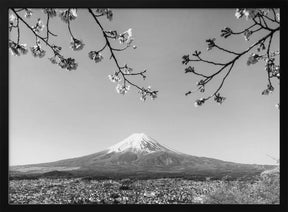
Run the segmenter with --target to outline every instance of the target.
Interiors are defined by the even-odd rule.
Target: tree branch
[[[223,48],[215,44],[214,46],[220,50],[225,51],[225,52],[237,55],[239,55],[239,53],[234,52]]]
[[[97,16],[93,13],[92,9],[88,8],[89,13],[91,14],[93,18],[96,22],[97,24],[100,28],[102,32],[106,42],[105,48],[107,45],[111,54],[111,59],[112,57],[118,69],[118,73],[120,73],[124,80],[124,86],[127,82],[128,83],[133,86],[140,90],[143,90],[143,88],[142,88],[137,85],[133,83],[125,77],[126,74],[122,71],[117,59],[114,53],[114,51],[117,51],[117,49],[115,49],[112,47],[107,35],[106,34],[104,29],[101,24],[97,18]],[[154,91],[144,90],[151,95]],[[138,75],[136,74],[128,74],[131,75]]]
[[[219,86],[213,94],[205,98],[196,101],[196,106],[200,106],[207,100],[214,96],[215,96],[215,101],[222,103],[225,98],[220,96],[219,92],[222,88],[227,78],[231,72],[237,60],[247,53],[251,51],[255,47],[259,45],[262,46],[268,38],[269,39],[267,51],[267,56],[270,60],[270,49],[274,33],[280,30],[280,26],[274,28],[270,28],[264,18],[260,16],[259,18],[259,22],[253,17],[254,24],[240,32],[233,32],[230,28],[223,30],[221,36],[228,37],[230,33],[235,35],[244,33],[248,30],[250,30],[251,34],[259,31],[265,29],[269,31],[269,33],[259,39],[253,44],[243,51],[238,53],[230,50],[228,50],[215,44],[215,39],[206,40],[208,43],[208,50],[214,47],[218,48],[218,49],[228,53],[237,55],[225,63],[220,63],[212,61],[205,60],[200,57],[201,52],[196,51],[193,55],[198,59],[189,59],[189,55],[182,56],[184,61],[182,63],[186,65],[190,62],[201,62],[218,66],[223,66],[219,70],[212,74],[207,76],[203,74],[197,72],[189,66],[189,67],[185,69],[185,73],[191,72],[196,75],[200,76],[204,78],[204,80],[201,80],[198,84],[198,88],[201,92],[205,92],[204,86],[210,82],[213,78],[221,73],[229,67],[228,71],[223,78]],[[268,69],[268,76],[269,86],[273,87],[272,86]],[[265,55],[261,56],[262,55],[255,55],[259,58],[264,58]],[[185,95],[191,94],[193,92],[189,91]],[[252,30],[256,26],[260,26],[259,28]],[[264,47],[261,48],[264,49]]]
[[[21,19],[21,22],[25,24],[35,36],[35,37],[40,39],[41,40],[48,46],[49,46],[54,53],[56,55],[60,57],[61,58],[63,58],[63,56],[56,51],[51,45],[47,40],[46,42],[46,39],[36,33],[28,23],[24,20],[23,19],[14,9],[15,8],[11,8],[11,9],[15,14],[20,21]]]

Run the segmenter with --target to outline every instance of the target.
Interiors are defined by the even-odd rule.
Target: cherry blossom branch
[[[58,15],[67,25],[69,33],[72,39],[70,46],[73,51],[83,50],[84,45],[83,41],[76,39],[71,30],[71,21],[77,19],[77,9],[75,8],[62,9],[46,8],[42,9],[45,14],[47,14],[46,24],[44,25],[39,17],[35,26],[33,26],[28,24],[18,13],[25,10],[25,18],[28,18],[32,16],[32,10],[28,8],[16,9],[11,7],[11,11],[17,16],[13,15],[9,16],[9,29],[10,33],[15,27],[17,31],[17,43],[9,39],[9,47],[12,54],[18,56],[22,54],[26,54],[28,51],[26,44],[19,44],[20,38],[20,30],[19,23],[20,21],[32,32],[35,37],[35,46],[29,48],[33,56],[41,58],[45,56],[46,51],[41,48],[41,41],[53,51],[54,55],[49,60],[54,64],[58,64],[62,69],[66,69],[69,71],[76,70],[78,65],[73,58],[69,58],[65,59],[60,53],[62,47],[57,46],[49,42],[50,35],[57,36],[57,35],[51,32],[49,26],[50,22],[50,18],[54,17]],[[100,28],[105,39],[105,45],[98,51],[90,51],[88,54],[89,58],[95,61],[96,63],[101,61],[103,57],[100,53],[106,49],[106,46],[109,50],[111,55],[111,59],[113,59],[117,67],[118,71],[115,71],[115,75],[110,75],[108,76],[112,82],[118,82],[121,80],[119,76],[123,77],[123,85],[118,84],[116,87],[117,92],[124,95],[129,89],[130,85],[138,89],[142,100],[145,100],[148,95],[154,100],[157,96],[157,91],[152,91],[149,85],[148,88],[141,87],[129,79],[129,76],[141,76],[144,80],[146,77],[146,70],[136,73],[137,72],[130,73],[134,70],[126,65],[122,67],[120,66],[116,57],[115,52],[123,51],[130,47],[133,40],[131,28],[122,34],[119,34],[115,31],[105,31],[98,19],[100,17],[105,15],[111,22],[113,15],[112,11],[109,9],[96,9],[96,14],[89,8],[87,8],[89,12]],[[125,43],[127,47],[121,48],[113,48],[109,39],[118,39],[121,44]],[[46,33],[45,37],[40,35],[41,32],[46,25]],[[133,45],[133,49],[135,49],[136,45]],[[125,38],[127,34],[129,38]]]
[[[115,37],[107,35],[107,33],[92,10],[93,9],[88,8],[89,13],[90,13],[97,24],[100,28],[105,39],[105,44],[101,51],[103,51],[106,47],[107,46],[110,52],[111,56],[110,56],[114,61],[116,65],[118,70],[116,74],[118,78],[119,73],[121,75],[124,81],[123,84],[125,85],[121,87],[120,88],[119,83],[116,88],[119,88],[119,93],[125,94],[129,88],[129,87],[126,86],[127,83],[132,86],[138,89],[143,97],[140,97],[144,100],[146,99],[146,95],[150,95],[152,99],[156,98],[157,96],[157,92],[159,91],[152,91],[148,86],[148,89],[142,88],[129,80],[126,76],[139,75],[140,75],[145,79],[146,75],[144,78],[144,73],[146,73],[146,70],[142,72],[136,73],[125,73],[121,70],[124,68],[129,68],[127,67],[120,67],[119,63],[115,55],[114,51],[122,51],[128,48],[128,44],[125,48],[119,49],[113,48],[108,38],[112,39],[111,38],[115,39]]]
[[[47,37],[45,38],[39,35],[39,31],[43,29],[43,26],[40,25],[40,19],[38,19],[36,26],[32,28],[15,10],[16,9],[12,8],[11,9],[18,19],[27,26],[28,30],[29,28],[35,36],[36,40],[36,45],[30,48],[33,56],[41,58],[45,56],[46,51],[41,48],[40,44],[40,40],[41,40],[53,51],[54,55],[54,57],[49,58],[50,60],[53,64],[57,64],[63,69],[68,70],[66,71],[76,70],[78,65],[73,58],[64,58],[64,56],[59,53],[62,48],[55,45],[50,44],[48,41]],[[28,50],[21,45],[16,45],[16,46],[12,43],[9,47],[11,48],[12,52],[16,52],[17,55],[19,55],[19,50],[23,53],[27,53]],[[56,55],[58,58],[59,62],[57,62]]]
[[[183,59],[182,63],[186,65],[190,62],[200,62],[214,65],[215,66],[222,66],[217,71],[210,75],[206,75],[195,71],[195,68],[190,66],[185,69],[185,73],[191,73],[202,78],[197,84],[198,88],[196,90],[200,90],[200,92],[205,92],[205,86],[216,76],[228,69],[228,70],[222,79],[221,82],[217,88],[212,94],[207,97],[196,100],[195,106],[200,106],[205,103],[205,101],[213,97],[215,101],[221,104],[227,98],[220,96],[219,92],[222,88],[227,78],[230,74],[237,60],[249,52],[255,47],[259,46],[257,50],[260,51],[265,49],[265,43],[268,39],[268,46],[266,52],[266,54],[262,55],[252,53],[247,61],[247,65],[253,64],[257,62],[262,59],[264,59],[266,63],[265,68],[267,71],[268,78],[268,82],[267,89],[262,92],[262,94],[268,94],[274,90],[272,83],[270,79],[273,77],[277,77],[279,80],[280,72],[280,66],[275,65],[274,60],[271,55],[270,50],[273,37],[275,33],[280,31],[280,26],[272,29],[264,19],[265,12],[258,12],[255,16],[255,13],[251,15],[247,11],[239,10],[240,12],[236,14],[237,18],[241,18],[243,14],[248,15],[251,20],[254,21],[252,25],[239,32],[234,32],[228,27],[221,31],[221,37],[227,38],[231,35],[237,35],[244,34],[246,41],[248,41],[250,36],[255,33],[263,29],[269,30],[269,33],[259,39],[253,44],[245,50],[238,53],[234,51],[228,50],[220,46],[215,43],[215,38],[206,40],[208,44],[208,50],[215,48],[223,52],[235,55],[231,60],[224,63],[220,63],[212,61],[205,60],[200,57],[201,51],[196,51],[192,55],[197,59],[190,59],[189,55],[185,55],[181,58]],[[196,91],[189,91],[185,93],[186,96]],[[274,58],[277,55],[276,52],[272,54]],[[273,10],[275,18],[276,20],[276,12]],[[260,26],[259,28],[252,30],[256,26]],[[255,19],[258,18],[259,22]]]
[[[30,30],[35,36],[36,37],[43,41],[47,46],[51,48],[51,49],[54,53],[54,54],[62,57],[63,56],[59,54],[52,46],[48,41],[45,41],[47,40],[35,32],[29,24],[16,12],[14,8],[11,8],[11,9],[17,17],[17,19],[18,17],[20,21],[26,25],[29,30],[30,28]]]

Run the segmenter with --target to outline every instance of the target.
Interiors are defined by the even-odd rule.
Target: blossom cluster
[[[88,56],[90,59],[95,61],[95,63],[97,63],[101,61],[102,61],[103,57],[100,52],[94,51],[90,51],[88,54]]]
[[[207,50],[211,50],[215,45],[215,40],[216,40],[214,37],[213,39],[209,39],[205,41],[208,43],[208,47]]]
[[[184,55],[182,58],[182,64],[187,65],[190,61],[189,55]]]
[[[85,44],[84,44],[82,40],[79,40],[73,37],[71,39],[70,46],[74,51],[78,51],[83,49]]]
[[[18,19],[12,14],[10,14],[9,17],[9,25],[8,28],[10,32],[15,25],[15,21]]]
[[[110,21],[112,21],[113,17],[113,13],[110,9],[106,8],[98,8],[94,11],[97,11],[95,12],[101,15],[106,15],[107,19]]]
[[[57,54],[58,53],[61,51],[62,47],[54,45],[52,45],[53,52],[54,50]]]
[[[146,101],[148,95],[150,96],[152,100],[155,100],[157,97],[157,91],[152,91],[151,86],[148,86],[147,89],[143,88],[140,90],[139,89],[140,99],[142,101]]]
[[[25,18],[30,18],[32,15],[32,10],[30,9],[25,9],[25,16],[24,14]]]
[[[129,68],[127,64],[125,64],[125,66],[123,68],[123,73],[126,74],[131,74],[133,70],[130,66]]]
[[[30,48],[32,55],[35,57],[43,58],[45,56],[46,52],[43,48],[42,50],[40,43],[37,42],[37,44],[35,46],[31,47]]]
[[[196,82],[196,85],[199,86],[204,86],[205,85],[205,81],[201,79],[200,81]]]
[[[120,44],[127,43],[129,46],[133,40],[132,35],[132,30],[130,27],[128,30],[119,35],[118,39],[119,39]]]
[[[201,98],[197,100],[196,100],[194,104],[195,107],[201,106],[205,103],[206,99],[205,98]]]
[[[270,84],[267,85],[267,90],[266,88],[263,92],[262,90],[262,95],[268,95],[274,91],[274,87]]]
[[[118,84],[117,83],[116,89],[117,93],[124,95],[125,94],[129,91],[130,87],[130,85],[122,84],[124,85]]]
[[[246,29],[244,33],[244,37],[246,41],[249,41],[250,37],[253,33],[253,32],[248,29]]]
[[[35,33],[41,33],[39,32],[43,30],[45,26],[41,20],[42,19],[38,18],[37,21],[36,25],[32,27],[32,28]]]
[[[242,18],[240,17],[246,16],[246,19],[252,19],[256,17],[259,13],[260,11],[259,9],[249,8],[238,8],[240,9],[236,9],[236,11],[235,15],[237,19]]]
[[[271,71],[271,76],[274,77],[278,77],[276,78],[280,79],[280,66],[278,65],[274,65],[274,67]]]
[[[27,54],[28,51],[27,44],[18,44],[13,41],[10,40],[8,44],[9,47],[12,55],[19,56],[22,54],[24,55]]]
[[[232,36],[233,30],[232,32],[231,28],[227,27],[225,29],[221,30],[221,35],[219,36],[226,38],[230,36],[231,34]]]
[[[65,69],[69,71],[74,70],[76,70],[78,66],[78,65],[75,61],[75,59],[71,58],[66,58],[68,59],[62,58],[61,58],[59,63],[57,64],[63,69]]]
[[[276,78],[280,79],[280,67],[279,65],[275,65],[274,60],[275,62],[275,58],[267,58],[265,61],[265,70],[269,73],[271,77],[278,77]]]
[[[196,82],[196,84],[199,88],[201,93],[202,91],[202,93],[205,92],[205,84],[206,84],[204,80],[202,78],[200,81]]]
[[[195,72],[194,67],[188,66],[190,67],[185,68],[185,73],[190,73],[188,72],[194,73]]]
[[[128,45],[126,46],[131,46],[131,45],[134,40],[134,38],[132,36],[132,28],[127,29],[129,30],[122,32],[124,33],[118,34],[119,33],[115,30],[104,31],[106,36],[109,38],[116,39],[114,40],[118,39],[121,45],[122,44],[126,43]],[[133,46],[133,48],[136,48],[136,46]]]
[[[124,44],[124,43],[129,47],[131,46],[133,41],[134,41],[134,38],[132,36],[132,30],[130,27],[128,30],[123,32],[124,33],[118,34],[116,30],[104,31],[106,36],[109,38],[117,40],[115,39],[118,39],[120,43],[120,44]],[[133,49],[135,49],[138,47],[134,45],[133,44]]]
[[[57,13],[56,9],[50,8],[44,8],[43,10],[44,14],[48,14],[50,18],[51,17],[56,17],[57,15]]]
[[[253,53],[249,55],[251,56],[248,57],[247,64],[248,66],[252,64],[256,64],[259,60],[261,57],[257,54]]]
[[[67,58],[66,60],[63,56],[59,55],[55,55],[52,57],[48,58],[52,64],[56,64],[63,69],[66,69],[68,71],[76,70],[78,66],[78,65],[75,61],[75,59],[71,58]]]
[[[67,23],[72,20],[75,20],[77,17],[77,9],[67,9],[59,11],[59,15],[62,21],[65,21],[63,22]]]
[[[268,14],[270,9],[258,8],[238,8],[240,9],[236,9],[235,15],[237,19],[242,18],[244,15],[246,18],[246,20],[253,19],[257,17],[258,16],[263,16]],[[277,17],[279,13],[276,13],[276,17]]]
[[[105,31],[106,36],[113,39],[117,39],[119,36],[116,30],[111,30],[109,31]]]
[[[115,83],[116,82],[120,82],[121,80],[120,76],[119,78],[117,71],[114,75],[108,75],[108,77],[110,80],[110,81]]]
[[[222,104],[225,99],[226,101],[226,98],[222,96],[221,97],[219,93],[217,93],[216,95],[215,93],[214,99],[217,103]]]

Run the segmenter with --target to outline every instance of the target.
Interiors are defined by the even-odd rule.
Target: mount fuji
[[[141,154],[145,154],[160,151],[173,151],[169,149],[169,148],[162,145],[152,138],[143,133],[134,133],[127,138],[120,142],[108,148],[108,153],[115,152],[117,153],[122,152],[128,151]]]
[[[127,177],[183,177],[194,178],[213,177],[217,178],[227,175],[234,177],[240,177],[256,175],[267,169],[273,168],[275,166],[268,165],[244,164],[229,162],[211,158],[194,156],[182,153],[172,149],[159,143],[154,139],[143,133],[135,133],[120,142],[102,151],[92,154],[80,157],[68,159],[47,163],[17,166],[11,166],[9,172],[11,177],[35,176],[39,177],[43,176],[50,177],[48,176],[60,177],[58,176],[83,177],[120,178]]]

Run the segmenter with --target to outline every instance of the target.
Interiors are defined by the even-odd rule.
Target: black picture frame
[[[73,1],[55,0],[43,0],[45,1],[29,0],[24,1],[16,0],[1,1],[0,21],[1,25],[1,72],[0,70],[1,115],[0,119],[1,125],[0,153],[1,163],[1,186],[0,211],[22,211],[23,209],[29,211],[58,211],[83,210],[88,211],[125,210],[141,210],[145,211],[156,210],[166,210],[207,211],[212,211],[216,210],[225,211],[288,211],[287,180],[287,140],[287,108],[287,71],[285,70],[287,66],[287,51],[288,47],[287,42],[287,25],[288,13],[287,11],[288,1],[284,0],[263,1],[257,0],[232,1],[226,0],[217,1],[209,0],[198,0],[194,1],[172,0],[167,1],[153,0],[140,1],[124,0],[98,0],[94,1],[90,0]],[[66,5],[77,8],[90,7],[128,8],[234,8],[273,7],[280,8],[281,12],[281,30],[280,34],[281,54],[280,61],[284,71],[281,72],[280,95],[281,108],[280,113],[280,168],[281,172],[280,177],[281,186],[280,195],[280,205],[131,205],[65,205],[61,206],[57,205],[22,205],[20,206],[8,204],[8,176],[9,142],[9,68],[8,45],[8,8],[13,7],[43,8],[44,7],[67,7]]]

